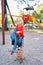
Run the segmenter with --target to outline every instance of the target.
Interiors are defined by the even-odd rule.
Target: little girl
[[[15,43],[12,50],[10,50],[11,54],[13,54],[15,52],[16,48],[16,47],[20,47],[22,50],[23,43],[24,33],[24,29],[23,22],[22,18],[17,18],[17,23],[16,28],[16,32],[15,36],[16,34],[15,39]]]

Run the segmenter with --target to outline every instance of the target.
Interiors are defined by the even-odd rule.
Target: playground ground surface
[[[21,65],[43,65],[43,33],[39,32],[41,33],[34,31],[35,32],[30,31],[29,32],[25,32],[24,43],[24,54],[22,55],[24,55],[26,59],[22,61],[24,62],[21,63]],[[10,36],[10,34],[8,30],[6,33],[5,31],[5,45],[2,45],[2,32],[0,32],[0,65],[20,65],[19,61],[15,61],[16,57],[16,54],[11,55],[10,52],[7,51],[10,49],[12,49],[11,41]]]

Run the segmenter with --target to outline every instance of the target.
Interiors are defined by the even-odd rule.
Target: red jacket
[[[24,38],[24,27],[23,26],[19,26],[17,25],[16,27],[17,31],[21,31],[21,33],[16,34],[19,36],[23,36]]]

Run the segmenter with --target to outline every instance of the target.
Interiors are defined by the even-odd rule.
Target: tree
[[[36,19],[37,20],[39,20],[41,24],[41,20],[43,19],[43,10],[40,10],[40,13],[37,13],[37,11],[35,11],[34,10],[33,15]]]
[[[5,30],[8,30],[7,23],[7,9],[6,8],[7,4],[7,0],[4,0],[4,18],[5,18],[4,22]]]

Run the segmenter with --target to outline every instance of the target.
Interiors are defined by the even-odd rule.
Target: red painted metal
[[[2,43],[4,46],[5,42],[5,35],[4,24],[4,0],[1,0],[2,12]]]
[[[23,15],[22,18],[25,24],[29,19],[29,16],[31,15],[27,14],[25,15]]]

